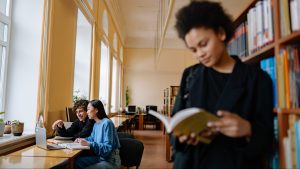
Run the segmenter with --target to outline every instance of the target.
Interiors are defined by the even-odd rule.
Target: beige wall
[[[129,91],[130,100],[129,104],[139,106],[143,108],[147,105],[157,105],[159,110],[161,110],[163,105],[163,90],[169,86],[174,85],[180,85],[181,75],[184,69],[189,66],[196,63],[196,60],[192,57],[190,52],[186,50],[178,49],[164,49],[161,54],[160,58],[157,59],[157,63],[154,53],[154,49],[140,49],[128,48],[124,50],[124,91],[128,85]]]

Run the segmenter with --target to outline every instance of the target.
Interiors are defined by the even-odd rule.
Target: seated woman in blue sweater
[[[95,123],[91,135],[85,139],[79,138],[74,141],[82,144],[80,145],[85,145],[90,146],[90,150],[94,151],[95,156],[86,156],[78,157],[75,162],[75,166],[79,169],[86,168],[96,168],[115,169],[120,168],[121,160],[120,161],[119,151],[120,145],[119,141],[115,127],[113,123],[107,116],[105,112],[104,106],[100,100],[93,100],[88,103],[87,111],[89,119],[94,119]]]

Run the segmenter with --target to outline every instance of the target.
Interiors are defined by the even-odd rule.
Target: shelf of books
[[[171,86],[165,89],[164,90],[164,114],[170,116],[172,116],[171,115],[175,101],[179,88],[179,86]],[[171,156],[172,153],[171,152],[172,150],[170,146],[169,140],[169,136],[168,134],[164,135],[166,136],[165,142],[166,148],[166,160],[168,161],[172,161]],[[164,130],[165,132],[165,129]]]
[[[300,50],[300,0],[253,0],[235,21],[236,31],[234,38],[228,44],[229,53],[240,57],[243,62],[258,65],[269,74],[273,82],[274,100],[274,113],[275,111],[274,126],[275,142],[277,150],[270,164],[270,168],[276,169],[279,168],[289,168],[293,169],[300,168],[300,102]]]

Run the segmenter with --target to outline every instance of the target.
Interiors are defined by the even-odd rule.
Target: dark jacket
[[[174,168],[205,169],[252,169],[256,168],[263,169],[266,165],[266,160],[272,149],[273,133],[273,102],[272,83],[270,77],[259,68],[241,63],[239,59],[234,57],[237,61],[231,74],[215,107],[213,114],[220,110],[226,110],[237,114],[251,123],[252,133],[250,140],[246,138],[231,138],[221,134],[217,135],[209,145],[201,144],[194,146],[180,143],[174,136],[171,140],[174,148]],[[205,79],[207,68],[202,65],[198,64],[188,68],[184,71],[179,92],[177,96],[173,111],[173,115],[180,110],[191,107],[207,108],[205,102],[206,96],[210,92],[205,90],[207,85]]]
[[[71,128],[66,129],[64,125],[62,128],[57,128],[57,134],[64,137],[73,137],[74,139],[79,138],[84,138],[90,136],[91,132],[92,132],[93,126],[95,122],[94,120],[89,120],[87,116],[84,123],[77,119],[76,118],[76,122],[75,120],[70,127]]]

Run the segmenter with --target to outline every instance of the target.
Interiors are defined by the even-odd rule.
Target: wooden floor
[[[173,164],[166,161],[165,158],[165,138],[161,130],[135,130],[133,133],[135,137],[143,142],[144,146],[144,151],[140,167],[138,168],[143,169],[171,169]]]

